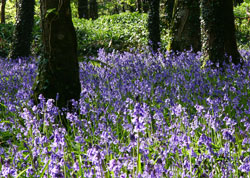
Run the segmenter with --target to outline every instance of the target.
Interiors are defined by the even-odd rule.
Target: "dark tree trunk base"
[[[80,96],[81,88],[79,78],[79,67],[77,57],[77,45],[75,29],[74,29],[71,17],[70,0],[58,1],[60,0],[44,0],[41,5],[42,23],[42,27],[43,31],[42,34],[44,49],[44,55],[41,59],[39,64],[38,75],[37,79],[33,87],[34,94],[33,97],[36,103],[39,95],[42,94],[46,99],[52,98],[56,100],[57,93],[59,94],[59,98],[57,102],[57,106],[61,108],[70,106],[70,100],[72,99],[79,100]],[[48,9],[57,9],[48,14],[46,13]]]
[[[232,1],[224,0],[201,0],[202,28],[202,48],[204,56],[212,61],[214,64],[219,63],[222,68],[224,62],[229,63],[229,58],[232,57],[232,62],[236,64],[240,64],[240,55],[237,48],[235,33],[234,17],[233,12],[233,5]]]
[[[192,48],[194,52],[197,52],[201,50],[201,41],[200,20],[199,18],[200,14],[200,10],[199,3],[198,1],[194,2],[191,0],[177,0],[179,1],[175,1],[173,12],[173,17],[171,27],[171,32],[172,39],[170,43],[168,48],[175,51],[180,51],[189,50]]]

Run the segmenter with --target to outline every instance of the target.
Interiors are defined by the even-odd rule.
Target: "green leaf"
[[[0,121],[0,123],[10,123],[10,121],[4,120],[2,121]]]
[[[0,103],[1,106],[5,108],[7,108],[7,106],[3,105],[5,104]]]
[[[53,9],[48,9],[45,16],[47,18],[48,15],[52,13],[56,14],[57,16],[58,13],[56,8],[51,8]]]
[[[20,177],[23,173],[27,171],[30,167],[27,168],[19,173],[16,178]]]
[[[40,176],[41,177],[43,177],[47,168],[48,168],[48,166],[51,160],[49,160],[43,170]]]

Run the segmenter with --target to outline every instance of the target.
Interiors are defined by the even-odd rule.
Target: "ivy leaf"
[[[53,13],[57,15],[58,13],[56,8],[51,8],[53,9],[48,9],[45,16],[47,18],[49,14],[52,14]]]

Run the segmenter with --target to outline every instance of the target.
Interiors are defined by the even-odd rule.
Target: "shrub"
[[[12,39],[12,35],[14,30],[14,26],[11,24],[0,24],[0,56],[3,57],[7,57],[9,53]]]
[[[250,45],[250,23],[249,18],[246,13],[246,8],[249,7],[250,9],[250,3],[243,2],[241,5],[234,8],[235,19],[236,31],[236,36],[239,48],[241,48],[248,49]]]
[[[76,29],[78,40],[78,44],[79,54],[84,56],[87,55],[97,54],[97,50],[100,48],[104,48],[108,53],[114,50],[124,51],[128,51],[132,46],[136,48],[140,48],[147,44],[147,28],[146,26],[147,14],[133,13],[126,12],[126,13],[117,14],[109,16],[102,16],[95,20],[78,19],[76,18],[73,19]]]

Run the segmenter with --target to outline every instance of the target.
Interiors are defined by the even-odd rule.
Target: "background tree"
[[[12,46],[11,52],[9,57],[13,59],[20,57],[26,57],[30,56],[31,52],[30,50],[32,39],[32,33],[34,22],[34,12],[35,0],[20,0],[18,4],[19,5],[18,9],[18,13],[16,19],[16,23],[14,32],[14,36]]]
[[[89,17],[88,4],[88,0],[78,0],[78,14],[79,18],[83,18],[88,19]]]
[[[233,0],[234,7],[235,6],[239,5],[244,2],[244,0]]]
[[[5,10],[6,0],[2,0],[1,3],[2,3],[1,6],[1,23],[4,24],[5,24]]]
[[[173,10],[174,8],[174,4],[175,0],[166,0],[165,4],[164,2],[165,9],[164,11],[167,23],[167,28],[169,28],[171,24],[172,20]]]
[[[149,9],[149,1],[151,0],[142,0],[142,4],[143,10],[144,13],[148,13]]]
[[[134,4],[128,4],[129,10],[131,12],[135,12],[136,10],[136,6],[135,8]]]
[[[57,93],[59,93],[59,98],[56,104],[60,107],[65,107],[69,104],[71,99],[79,100],[80,96],[80,92],[81,90],[79,78],[79,67],[77,57],[77,44],[76,33],[72,21],[71,15],[70,0],[41,0],[41,9],[42,31],[42,40],[44,48],[44,54],[39,63],[38,76],[34,85],[33,90],[34,92],[33,97],[37,103],[37,98],[41,93],[46,98],[52,98],[56,99]]]
[[[233,11],[233,4],[232,0],[201,0],[201,9],[202,41],[202,49],[206,59],[207,58],[210,59],[214,64],[219,63],[221,67],[224,61],[228,63],[228,57],[225,56],[225,53],[230,56],[232,56],[232,62],[236,64],[240,63],[240,55],[237,49],[235,34],[234,18]]]
[[[171,41],[169,45],[169,49],[176,51],[176,50],[181,51],[188,50],[192,48],[195,52],[202,50],[201,49],[200,22],[199,15],[200,17],[200,12],[199,1],[187,0],[175,0],[174,5],[173,14],[172,16],[173,18],[171,22],[171,27],[170,33],[172,37]],[[171,3],[170,1],[170,5],[171,7]]]
[[[137,5],[136,3],[137,7],[137,10],[140,14],[142,12],[142,8],[141,10],[142,6],[142,0],[137,0]]]
[[[223,13],[224,20],[224,44],[225,52],[227,55],[232,57],[232,62],[236,64],[240,63],[240,59],[241,57],[237,47],[236,37],[235,22],[234,14],[233,9],[233,1],[231,0],[224,0],[223,4],[224,14]]]
[[[90,4],[89,2],[90,8],[89,12],[90,14],[90,18],[95,19],[99,18],[98,17],[98,4],[96,0],[90,0]]]
[[[155,52],[159,48],[160,38],[160,23],[159,12],[160,0],[150,0],[149,3],[149,9],[148,22],[149,40],[149,45],[153,47],[152,48]]]

